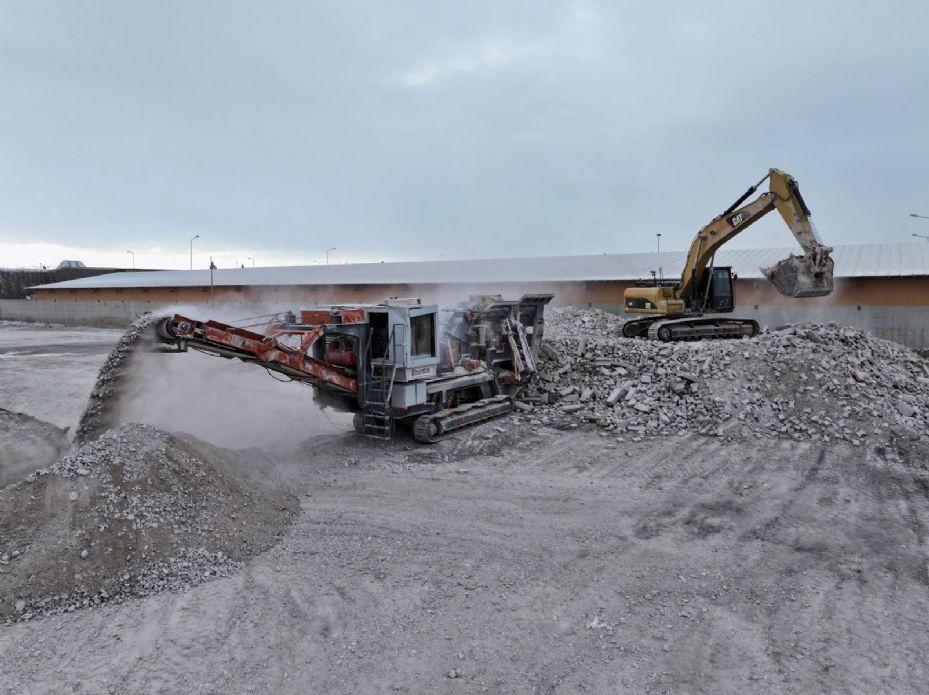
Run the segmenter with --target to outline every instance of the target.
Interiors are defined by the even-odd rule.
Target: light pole
[[[132,256],[132,268],[134,271],[135,267],[135,255],[133,251],[129,250],[125,251]]]
[[[253,263],[252,264],[253,269],[255,266],[255,262],[254,258],[248,257],[247,256],[247,260],[249,260]]]
[[[190,239],[190,270],[194,269],[193,268],[192,254],[193,242],[196,239],[200,238],[200,235],[196,235]]]
[[[329,255],[330,251],[336,250],[336,247],[331,247],[326,249],[326,265],[329,265]]]
[[[656,233],[657,241],[657,250],[659,254],[660,252],[660,245],[661,233]]]
[[[909,216],[914,218],[929,219],[929,216],[917,214],[918,213],[910,213]],[[913,233],[912,236],[919,238],[922,238],[929,242],[929,235],[925,235]]]

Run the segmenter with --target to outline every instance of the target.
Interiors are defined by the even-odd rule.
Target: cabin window
[[[426,314],[410,318],[412,341],[412,356],[435,356],[435,314]]]

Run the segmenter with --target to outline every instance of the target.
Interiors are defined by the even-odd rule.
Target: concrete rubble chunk
[[[620,387],[615,387],[609,394],[606,400],[607,405],[611,407],[615,406],[617,402],[623,398],[627,394],[627,389]]]

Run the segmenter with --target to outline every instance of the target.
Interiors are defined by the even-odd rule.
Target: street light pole
[[[132,268],[134,271],[135,267],[135,255],[133,251],[129,250],[125,251],[130,254],[131,254],[132,260]]]
[[[929,219],[929,216],[917,214],[918,213],[910,213],[909,216],[914,218]],[[913,233],[912,236],[919,238],[922,238],[929,242],[929,235],[925,235]]]
[[[193,268],[192,254],[193,242],[194,240],[199,238],[200,236],[201,235],[196,235],[190,239],[190,270],[194,269]]]
[[[335,250],[336,250],[336,247],[331,247],[326,249],[326,265],[329,265],[329,255],[330,251]]]
[[[659,254],[660,252],[660,245],[661,233],[657,233],[656,235],[657,239],[657,250]]]
[[[248,257],[247,256],[247,260],[249,260],[253,263],[252,264],[253,269],[255,266],[255,262],[254,258]]]

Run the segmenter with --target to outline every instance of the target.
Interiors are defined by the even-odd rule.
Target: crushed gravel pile
[[[560,419],[585,420],[632,438],[687,431],[736,438],[762,435],[827,442],[842,440],[858,445],[894,426],[924,433],[929,425],[929,363],[909,349],[853,328],[813,324],[786,327],[751,339],[668,344],[620,337],[610,319],[597,310],[553,312],[547,316],[545,340],[541,349],[539,392],[534,417],[544,425]]]
[[[271,546],[296,514],[295,495],[263,472],[259,452],[232,452],[212,447],[192,438],[172,435],[151,427],[132,424],[114,429],[70,455],[0,492],[0,622],[18,621],[158,592],[185,588],[235,571],[243,560]]]
[[[132,358],[138,349],[145,346],[147,341],[151,338],[151,328],[162,316],[153,314],[144,314],[131,325],[113,348],[100,370],[93,390],[75,435],[75,441],[80,444],[93,440],[112,427],[115,423],[114,415],[121,387],[127,374],[131,371]]]

